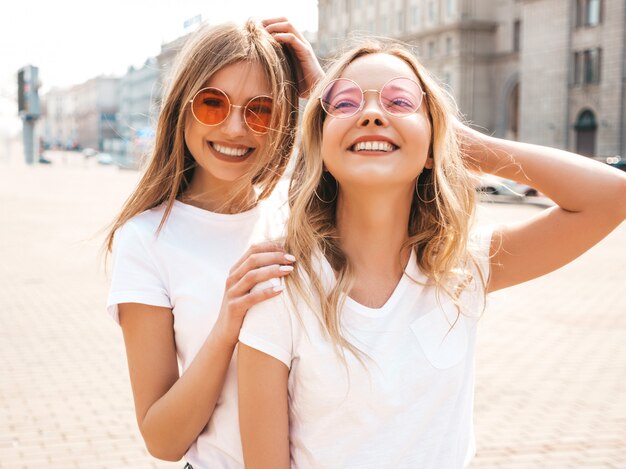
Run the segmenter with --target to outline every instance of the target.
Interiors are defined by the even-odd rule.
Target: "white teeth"
[[[230,147],[222,145],[215,143],[211,143],[213,148],[220,153],[230,156],[243,156],[249,152],[250,148],[238,148]]]
[[[381,151],[388,152],[393,151],[394,147],[391,143],[384,141],[365,141],[355,144],[352,148],[353,151],[359,151],[363,150],[370,151]]]

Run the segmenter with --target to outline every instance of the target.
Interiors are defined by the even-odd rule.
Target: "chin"
[[[207,165],[210,167],[199,165],[196,171],[199,169],[210,179],[226,182],[232,182],[239,181],[249,173],[250,165],[234,167],[224,167],[221,165]]]
[[[412,177],[413,172],[405,169],[373,168],[368,169],[362,168],[357,172],[350,174],[344,174],[335,177],[339,184],[368,187],[400,187],[404,185],[412,185],[417,177],[417,173]]]

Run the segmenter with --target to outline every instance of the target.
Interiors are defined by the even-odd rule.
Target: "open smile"
[[[364,155],[383,155],[391,153],[401,148],[388,138],[383,136],[368,135],[356,139],[347,150]]]
[[[255,148],[237,145],[238,146],[226,145],[226,144],[209,141],[208,145],[213,155],[224,161],[231,162],[240,162],[244,161],[254,152]]]
[[[351,146],[349,151],[358,152],[381,152],[388,153],[393,151],[399,148],[399,147],[389,142],[385,141],[362,141]]]

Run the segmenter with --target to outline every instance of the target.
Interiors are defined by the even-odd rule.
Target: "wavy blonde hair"
[[[195,94],[204,87],[214,73],[226,66],[241,62],[256,63],[260,65],[270,86],[274,104],[271,127],[263,151],[259,153],[248,173],[242,177],[231,199],[249,189],[251,184],[257,188],[259,200],[266,198],[272,191],[283,174],[294,146],[298,113],[298,100],[295,61],[288,49],[282,46],[260,25],[249,19],[243,26],[228,23],[215,26],[203,26],[188,39],[178,57],[177,65],[164,99],[157,123],[155,145],[142,178],[114,221],[105,241],[106,251],[111,252],[115,232],[125,223],[137,214],[165,203],[166,210],[159,226],[159,231],[168,218],[175,200],[185,192],[191,182],[196,164],[185,143],[184,130],[187,119],[193,119],[188,104]]]
[[[459,292],[449,288],[450,280],[461,276],[460,286],[467,278],[463,279],[462,273],[470,258],[467,248],[469,231],[475,209],[475,192],[472,177],[462,161],[459,144],[450,119],[458,114],[454,101],[409,51],[397,43],[370,41],[349,51],[336,60],[324,79],[313,89],[303,116],[301,149],[297,157],[289,191],[291,214],[287,229],[286,250],[298,258],[294,273],[285,279],[292,302],[297,297],[304,297],[311,308],[319,313],[321,322],[338,350],[359,352],[342,334],[340,323],[342,293],[350,291],[353,281],[350,262],[342,249],[336,229],[336,203],[337,181],[328,173],[324,173],[321,151],[325,113],[321,106],[320,98],[324,89],[332,80],[341,77],[347,66],[359,58],[371,54],[388,54],[399,58],[409,65],[426,94],[425,99],[432,130],[429,151],[434,160],[433,170],[425,169],[416,181],[408,227],[408,239],[403,247],[414,250],[419,268],[437,288],[438,295],[444,291],[454,300],[460,315]],[[326,257],[336,273],[337,281],[329,288],[320,275],[319,266],[312,253],[319,253]]]

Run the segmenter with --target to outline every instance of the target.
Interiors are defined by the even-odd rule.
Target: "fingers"
[[[307,43],[303,42],[304,41],[292,33],[282,32],[272,34],[277,41],[282,44],[287,44],[291,45],[296,53],[304,51],[304,52],[308,52]]]
[[[263,21],[262,23],[266,30],[276,38],[275,34],[286,33],[292,34],[302,41],[308,44],[308,42],[305,38],[293,25],[287,18],[282,17]]]
[[[296,259],[292,256],[281,251],[277,252],[264,252],[251,254],[232,271],[232,268],[226,284],[226,288],[231,288],[234,284],[238,282],[251,271],[267,266],[276,265],[287,265],[292,264]]]
[[[276,41],[289,47],[293,52],[298,62],[296,71],[298,79],[298,87],[300,97],[307,98],[310,91],[317,82],[320,79],[325,75],[319,63],[312,47],[308,41],[288,22],[277,22],[265,27],[272,35]]]
[[[238,260],[231,268],[230,271],[231,274],[237,270],[250,256],[257,253],[268,252],[279,252],[284,253],[284,249],[283,246],[275,242],[262,242],[251,246]]]
[[[293,271],[293,265],[281,265],[275,264],[273,265],[268,265],[250,270],[237,282],[232,285],[228,290],[228,296],[234,298],[238,296],[242,296],[258,289],[257,286],[265,282],[287,276]]]
[[[272,287],[266,288],[251,292],[238,298],[232,302],[233,307],[245,312],[255,305],[265,300],[279,295],[284,289],[284,285],[278,285]]]
[[[289,20],[285,17],[277,17],[275,18],[271,18],[265,19],[261,21],[261,24],[265,27],[271,24],[279,22],[285,22]]]

